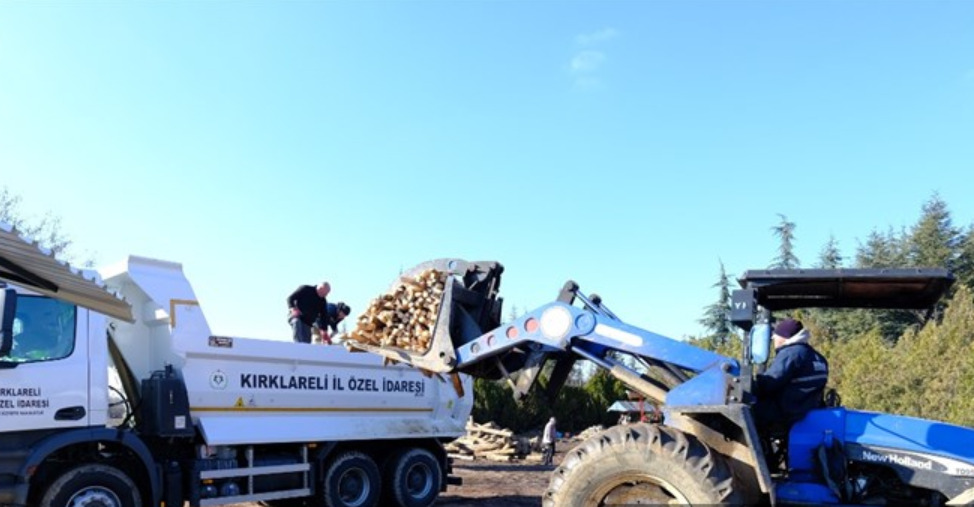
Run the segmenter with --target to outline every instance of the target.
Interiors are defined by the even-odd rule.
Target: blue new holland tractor
[[[536,385],[551,397],[559,391],[576,361],[588,360],[663,407],[664,423],[615,426],[595,435],[571,450],[554,472],[542,501],[546,507],[669,504],[806,504],[974,505],[974,429],[923,419],[843,408],[834,396],[794,425],[759,431],[752,415],[754,378],[769,359],[772,324],[781,312],[802,307],[928,309],[937,303],[954,279],[945,269],[747,270],[733,296],[731,320],[744,331],[744,352],[737,360],[624,323],[598,296],[584,294],[574,282],[567,282],[556,299],[507,323],[500,323],[502,298],[497,297],[503,268],[499,263],[443,259],[419,265],[405,275],[431,268],[450,273],[431,345],[423,354],[392,348],[361,347],[436,373],[464,373],[487,379],[507,379],[520,397]]]

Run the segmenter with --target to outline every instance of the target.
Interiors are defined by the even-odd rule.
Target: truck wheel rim
[[[67,502],[67,507],[121,507],[121,501],[117,495],[108,488],[100,487],[90,487],[82,490],[74,494]]]
[[[406,488],[407,494],[413,499],[426,498],[433,488],[433,478],[431,469],[426,464],[420,463],[416,463],[409,467],[406,474]]]
[[[620,475],[612,478],[601,485],[591,497],[597,506],[641,503],[649,499],[653,504],[672,505],[691,505],[685,495],[667,481],[651,475],[636,473]]]
[[[344,505],[351,507],[357,507],[365,504],[371,491],[371,485],[368,477],[364,471],[360,469],[352,469],[344,472],[339,479],[338,484],[338,495]]]

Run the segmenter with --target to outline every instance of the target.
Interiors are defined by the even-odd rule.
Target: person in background
[[[327,297],[331,289],[329,282],[324,281],[316,286],[306,285],[301,285],[292,293],[288,296],[287,301],[289,312],[289,322],[292,328],[293,340],[300,343],[311,343],[311,336],[312,326],[317,326],[323,339],[326,326],[326,319]]]
[[[350,307],[343,302],[333,303],[326,303],[326,311],[324,321],[324,328],[319,330],[322,344],[333,344],[331,339],[338,331],[338,324],[342,322],[350,313]]]
[[[555,442],[557,438],[556,418],[552,416],[544,428],[542,436],[543,461],[543,465],[552,465],[555,451]]]

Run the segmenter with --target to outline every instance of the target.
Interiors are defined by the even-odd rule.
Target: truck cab
[[[91,343],[89,338],[94,329],[105,329],[105,317],[75,305],[23,289],[7,289],[8,294],[16,293],[16,310],[13,315],[9,332],[9,351],[0,357],[0,374],[4,379],[0,393],[0,416],[4,421],[4,429],[15,431],[59,429],[105,425],[108,407],[107,390],[91,390],[89,386],[107,386],[107,351],[103,350],[104,334],[98,332],[98,343]]]
[[[277,340],[216,335],[211,330],[192,287],[178,263],[134,256],[98,272],[76,270],[0,223],[0,413],[0,505],[42,507],[177,505],[211,506],[250,502],[308,502],[331,507],[430,506],[449,484],[458,484],[442,444],[463,434],[473,403],[472,379],[465,375],[430,375],[406,364],[388,364],[379,356],[352,352],[340,346],[320,346]]]

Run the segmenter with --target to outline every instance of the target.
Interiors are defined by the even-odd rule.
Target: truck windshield
[[[10,362],[31,362],[56,360],[69,356],[74,350],[76,322],[76,306],[41,296],[20,295],[17,299],[17,304],[13,327],[13,344],[9,355],[0,359]]]

